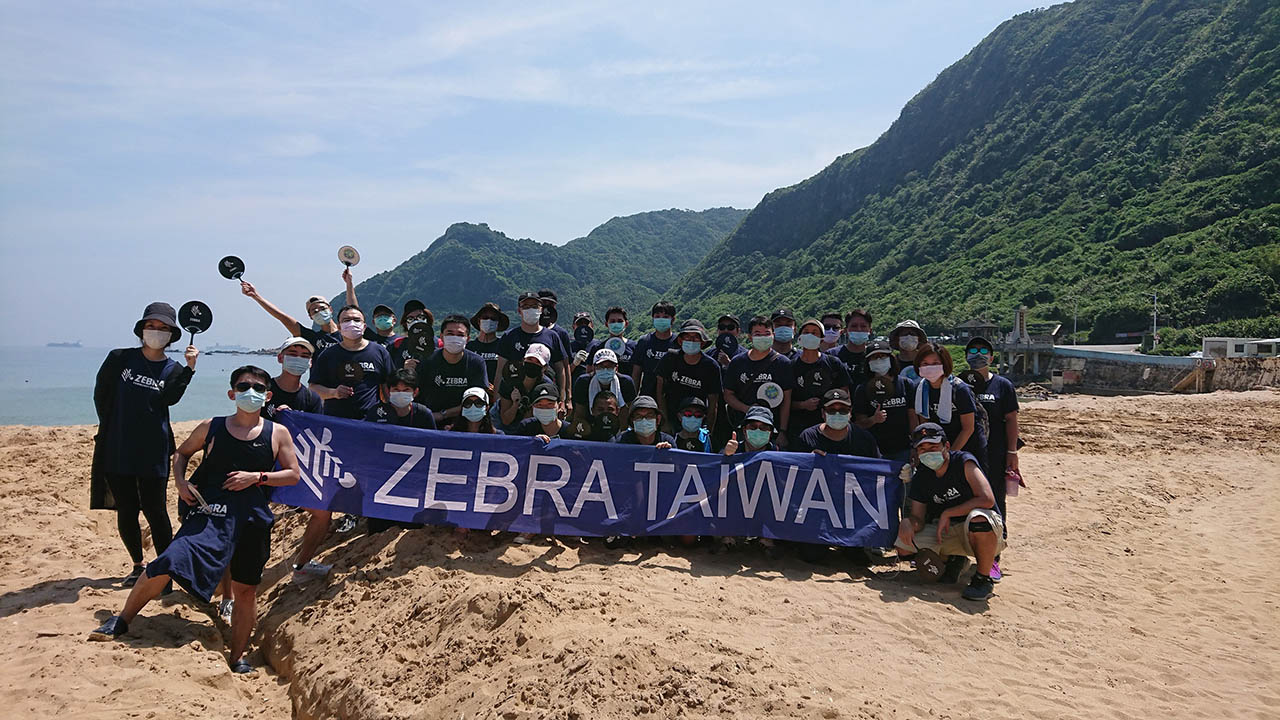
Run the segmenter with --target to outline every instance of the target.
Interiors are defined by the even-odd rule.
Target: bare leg
[[[977,567],[977,571],[981,574],[989,576],[995,559],[997,543],[997,538],[994,532],[989,531],[971,532],[969,536],[970,547],[974,550]]]
[[[231,581],[231,592],[234,599],[234,606],[231,624],[231,639],[229,663],[233,664],[242,657],[248,645],[256,618],[256,594],[257,586],[247,585]]]
[[[311,516],[306,529],[304,533],[296,563],[299,567],[304,565],[313,558],[328,532],[333,512],[318,510],[308,510]]]
[[[144,572],[138,581],[131,590],[120,616],[126,623],[131,622],[145,605],[160,594],[170,580],[170,576],[164,574],[153,577]]]

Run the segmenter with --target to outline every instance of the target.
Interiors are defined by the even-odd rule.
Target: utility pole
[[[1158,294],[1154,292],[1151,296],[1153,299],[1153,309],[1152,330],[1153,342],[1152,347],[1154,348],[1157,343],[1157,329],[1158,307]]]
[[[1078,345],[1078,297],[1073,295],[1062,298],[1065,299],[1070,299],[1073,303],[1073,345]]]

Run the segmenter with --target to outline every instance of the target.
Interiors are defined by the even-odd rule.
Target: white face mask
[[[492,333],[496,331],[498,327],[498,321],[491,319],[481,319],[479,323],[481,332],[487,333]]]
[[[944,368],[940,365],[925,365],[920,367],[918,373],[923,379],[931,381],[936,380],[942,377],[944,373]]]
[[[908,352],[915,350],[918,346],[919,341],[917,337],[913,335],[905,335],[900,337],[898,342],[900,349]]]
[[[142,339],[144,344],[148,347],[154,349],[163,349],[170,343],[172,335],[170,331],[166,330],[158,330],[144,329],[142,332]]]
[[[538,325],[542,314],[542,308],[527,308],[520,310],[522,322],[527,325]]]
[[[389,401],[394,407],[402,409],[409,406],[413,400],[413,393],[404,391],[394,391],[389,393]]]
[[[444,349],[448,352],[456,354],[462,352],[465,347],[467,338],[459,336],[444,336],[442,339]]]
[[[883,375],[887,374],[891,367],[891,362],[889,358],[882,357],[878,357],[868,361],[868,365],[871,371],[878,375]]]
[[[805,350],[815,350],[819,348],[822,342],[822,338],[811,334],[806,333],[799,336],[797,341],[801,348]]]

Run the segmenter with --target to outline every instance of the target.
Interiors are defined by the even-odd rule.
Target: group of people
[[[297,320],[242,280],[240,289],[283,325],[289,336],[277,353],[277,374],[249,365],[232,372],[228,397],[236,403],[236,414],[203,422],[181,446],[175,446],[167,409],[180,400],[196,368],[198,349],[187,346],[181,365],[165,353],[181,336],[171,305],[151,303],[133,329],[142,346],[111,351],[98,374],[95,393],[99,422],[90,507],[116,508],[119,532],[134,565],[124,584],[133,588],[124,609],[91,635],[95,640],[120,636],[146,602],[177,585],[207,602],[221,588],[221,613],[232,623],[231,665],[238,673],[252,670],[243,656],[254,618],[254,593],[270,551],[270,487],[295,483],[300,477],[287,431],[273,422],[283,412],[307,412],[425,429],[632,444],[730,455],[769,450],[880,457],[906,463],[902,523],[894,552],[954,584],[972,557],[978,566],[962,596],[985,600],[1000,579],[999,557],[1007,536],[1006,488],[1019,482],[1017,400],[1012,382],[992,371],[994,346],[976,337],[964,348],[968,370],[958,377],[950,351],[931,342],[916,321],[900,321],[878,340],[870,311],[857,309],[798,320],[787,307],[750,317],[720,316],[713,335],[697,318],[677,322],[676,307],[662,300],[648,310],[653,331],[631,340],[628,310],[610,306],[598,332],[591,312],[577,312],[567,328],[558,324],[557,295],[551,290],[523,292],[515,300],[516,326],[496,301],[483,304],[471,317],[453,313],[438,321],[421,301],[408,300],[400,312],[380,303],[368,317],[358,303],[348,268],[345,304],[336,312],[321,294],[305,300],[306,320]],[[292,568],[299,575],[326,575],[332,568],[314,559],[335,520],[328,511],[307,510],[311,514]],[[176,479],[185,520],[174,538],[164,503],[170,469]],[[157,559],[144,566],[138,513],[148,518]],[[190,480],[184,477],[188,460],[203,447],[205,458]],[[359,519],[340,517],[336,531],[350,531]],[[396,524],[369,519],[370,533]],[[610,548],[626,539],[608,538]]]

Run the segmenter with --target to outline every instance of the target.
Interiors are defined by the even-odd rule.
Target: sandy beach
[[[253,676],[232,676],[224,662],[228,628],[179,591],[145,609],[123,642],[87,643],[84,635],[123,604],[127,558],[109,511],[88,511],[88,479],[93,427],[0,427],[0,616],[4,622],[0,698],[8,718],[615,718],[719,717],[872,718],[950,717],[1263,718],[1280,715],[1280,532],[1280,391],[1257,391],[1186,396],[1070,397],[1023,405],[1023,469],[1030,487],[1010,501],[1010,546],[1004,556],[1005,578],[989,603],[965,602],[958,586],[921,585],[902,565],[817,565],[748,552],[720,556],[651,546],[609,551],[599,542],[513,546],[499,538],[434,529],[332,537],[319,558],[336,566],[329,580],[294,583],[286,571],[304,525],[301,513],[281,513],[260,602]]]

